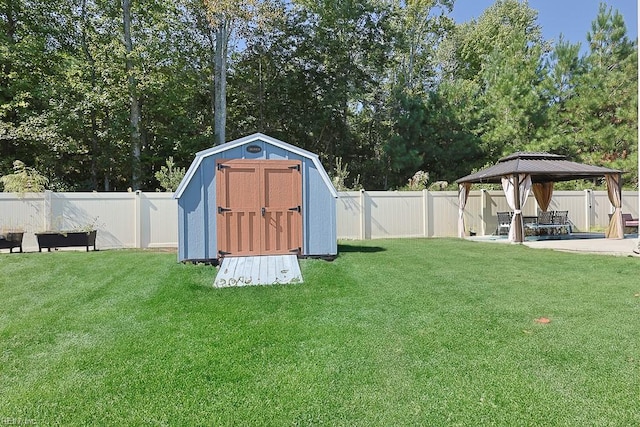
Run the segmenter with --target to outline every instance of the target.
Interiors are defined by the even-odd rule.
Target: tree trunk
[[[131,185],[132,190],[138,190],[141,186],[141,132],[140,128],[141,114],[141,108],[137,91],[137,82],[134,75],[134,65],[132,57],[133,45],[131,35],[131,0],[123,0],[122,4],[123,8],[123,18],[124,36],[126,55],[125,63],[128,81],[128,86],[130,101],[130,123],[132,164]]]
[[[92,190],[97,191],[98,187],[98,171],[97,162],[99,155],[99,145],[97,123],[97,114],[95,106],[92,105],[89,112],[90,118],[90,138],[91,142],[90,163],[91,186]],[[95,61],[89,49],[86,31],[87,22],[86,11],[86,0],[83,0],[81,7],[82,24],[81,39],[81,43],[85,58],[89,64],[90,68],[90,83],[92,92],[96,92],[97,81]]]
[[[215,31],[216,45],[214,56],[214,123],[215,145],[223,144],[226,140],[225,130],[226,126],[226,83],[227,59],[229,32],[229,23],[223,20]]]
[[[216,38],[214,29],[208,24],[206,35],[209,42],[208,46],[210,55],[210,66],[215,70],[216,53]],[[215,107],[215,82],[216,80],[214,71],[211,76],[210,80],[209,93],[209,104],[211,116],[209,117],[214,117],[216,108]],[[215,130],[215,119],[213,124]]]
[[[0,71],[0,87],[4,88],[8,88],[11,83],[10,75],[13,73],[13,58],[16,43],[15,36],[18,24],[19,6],[15,5],[13,1],[9,0],[4,5],[4,14],[6,18],[6,22],[1,27],[4,31],[4,35],[6,38],[8,51],[6,57],[4,54],[0,59],[0,65],[2,68]],[[2,159],[15,159],[15,141],[7,140],[0,143],[0,154]],[[4,119],[6,122],[15,124],[17,121],[17,116],[14,108],[11,108],[6,111]],[[1,94],[0,103],[5,103],[9,104],[13,99],[12,90],[3,90]],[[8,166],[12,163],[8,162]]]

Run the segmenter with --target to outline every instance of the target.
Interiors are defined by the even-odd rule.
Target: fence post
[[[135,245],[134,243],[135,248],[141,248],[141,230],[142,226],[141,221],[141,190],[136,190],[134,194],[134,205],[135,237]]]
[[[586,189],[582,191],[584,191],[585,199],[585,224],[584,224],[586,233],[591,231],[591,222],[592,200],[592,196],[591,191],[590,189]]]
[[[52,230],[52,190],[44,190],[44,199],[43,226],[45,226],[41,229],[47,231]]]
[[[480,213],[481,228],[480,235],[484,236],[486,235],[487,223],[485,215],[485,211],[487,204],[487,190],[485,189],[481,189],[480,192],[481,194]]]
[[[365,190],[361,188],[360,192],[360,196],[359,200],[360,206],[360,240],[365,240],[366,238],[366,228],[365,195]]]
[[[429,193],[427,189],[422,189],[423,201],[423,237],[429,237],[430,230],[429,229],[430,208],[429,201]]]

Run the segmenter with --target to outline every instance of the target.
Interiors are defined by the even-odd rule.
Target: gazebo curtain
[[[460,238],[465,238],[466,234],[465,230],[464,217],[464,209],[465,209],[468,196],[471,187],[471,183],[466,182],[459,184],[459,207],[458,230],[458,234]]]
[[[534,183],[532,186],[532,191],[539,207],[543,212],[547,212],[552,196],[553,192],[554,184],[553,182],[544,182],[542,183]]]
[[[509,231],[509,240],[513,242],[524,242],[524,228],[522,214],[522,208],[525,204],[531,188],[531,178],[529,174],[513,175],[502,177],[502,184],[508,204],[514,213]]]
[[[605,178],[607,185],[608,196],[611,203],[615,209],[605,233],[605,238],[616,239],[624,239],[624,229],[622,215],[621,186],[621,174],[606,174]]]

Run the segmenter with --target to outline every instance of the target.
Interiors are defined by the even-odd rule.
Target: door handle
[[[264,218],[266,212],[266,208],[264,207],[262,207],[261,210],[261,214]]]

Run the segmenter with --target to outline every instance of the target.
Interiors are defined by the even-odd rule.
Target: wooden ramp
[[[296,255],[275,255],[271,256],[224,257],[214,282],[215,288],[243,286],[298,283],[303,283],[302,276]]]

